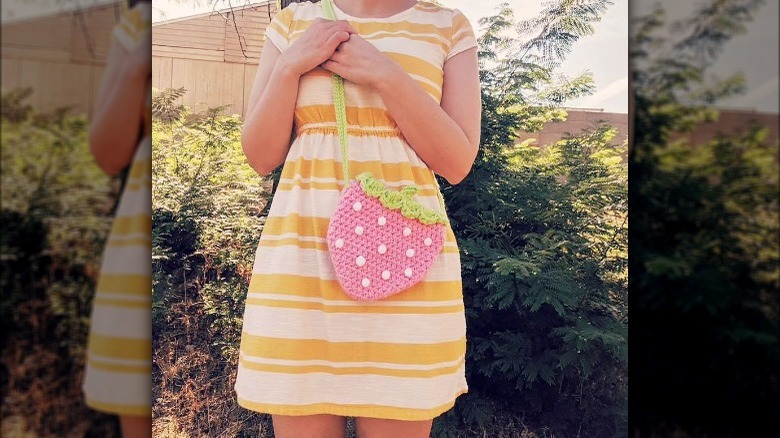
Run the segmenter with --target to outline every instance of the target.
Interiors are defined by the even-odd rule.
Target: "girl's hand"
[[[295,74],[301,75],[313,69],[329,58],[341,43],[349,39],[351,33],[355,32],[354,28],[345,20],[326,20],[318,17],[301,36],[294,42],[280,55],[280,59],[284,61]]]
[[[357,84],[370,86],[374,88],[385,81],[389,80],[393,75],[403,71],[400,66],[377,49],[365,39],[356,34],[352,34],[346,41],[341,43],[331,57],[323,63],[322,67],[341,76],[346,79]]]

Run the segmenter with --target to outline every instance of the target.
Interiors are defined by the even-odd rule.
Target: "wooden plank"
[[[153,33],[157,32],[161,30],[190,31],[198,32],[199,31],[210,31],[214,32],[224,28],[225,24],[223,19],[219,21],[214,21],[202,23],[180,22],[163,25],[155,26],[153,28]]]
[[[88,110],[88,116],[91,118],[94,113],[94,108],[102,77],[105,71],[105,66],[92,66],[90,69],[90,98]]]
[[[183,86],[188,91],[181,102],[196,110],[205,108],[207,106],[212,107],[228,105],[225,114],[241,114],[244,106],[244,65],[219,62],[183,59],[172,59],[172,88]]]
[[[160,90],[172,88],[171,75],[172,59],[169,57],[152,56],[152,86]]]
[[[21,87],[20,86],[20,78],[19,73],[20,65],[20,61],[16,59],[4,58],[2,64],[0,62],[2,83],[2,90],[7,91]]]
[[[112,41],[111,34],[116,24],[119,20],[119,14],[121,10],[118,4],[94,8],[86,9],[81,16],[74,15],[72,22],[73,28],[73,45],[74,59],[104,62],[107,57]]]
[[[191,40],[186,41],[176,38],[164,39],[161,38],[157,39],[153,39],[153,44],[159,46],[182,47],[210,50],[217,50],[224,51],[225,47],[222,41],[208,41],[189,39]]]
[[[196,29],[167,29],[153,28],[153,38],[157,36],[166,36],[182,38],[192,35],[198,35],[206,37],[217,38],[224,36],[224,26],[220,26],[219,28],[210,28],[212,27]]]
[[[258,26],[267,25],[271,21],[265,17],[251,16],[243,16],[237,15],[235,19],[235,23],[239,25],[250,26]],[[232,23],[232,17],[228,19],[228,23]]]
[[[45,111],[64,106],[73,106],[75,113],[87,114],[90,104],[91,94],[90,66],[76,65],[65,63],[26,60],[21,62],[20,77],[20,86],[24,87],[29,86],[33,88],[34,92],[30,99],[30,104],[39,109]],[[63,78],[67,78],[68,84],[67,88],[62,86]]]
[[[224,61],[224,50],[211,50],[196,48],[156,45],[152,45],[152,56],[168,56],[172,58],[208,60],[215,61]]]
[[[22,60],[29,60],[55,62],[66,62],[70,61],[71,52],[62,50],[50,49],[46,50],[39,47],[34,48],[28,47],[29,48],[8,46],[2,46],[0,52],[3,59],[10,58]]]
[[[2,36],[2,45],[7,46],[31,48],[40,48],[50,50],[69,50],[71,42],[72,23],[70,15],[58,15],[11,25],[3,25],[0,29]]]
[[[250,97],[251,92],[258,69],[258,65],[244,65],[244,79],[243,86],[244,92],[243,107],[241,112],[242,116],[246,115]]]
[[[240,55],[231,55],[225,54],[225,63],[235,63],[249,65],[257,65],[259,62],[259,58],[254,57],[246,58]]]

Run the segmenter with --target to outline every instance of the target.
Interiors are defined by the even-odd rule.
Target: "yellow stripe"
[[[152,162],[150,157],[145,159],[141,159],[134,162],[131,169],[128,173],[128,179],[137,179],[144,178],[150,179],[151,173],[151,166]]]
[[[125,35],[130,38],[134,42],[138,40],[138,31],[132,27],[132,26],[129,22],[125,21],[123,21],[118,24],[118,25]]]
[[[329,305],[319,302],[289,301],[272,299],[248,298],[245,305],[308,310],[318,310],[328,313],[393,314],[440,314],[463,313],[464,309],[463,305],[452,305],[435,307],[427,306],[387,306],[383,307],[374,305],[370,306],[357,306]]]
[[[436,45],[442,45],[442,40],[433,35],[410,32],[404,30],[402,31],[396,30],[380,31],[378,33],[370,36],[365,39],[370,40],[379,40],[385,38],[402,38],[410,40],[424,42]]]
[[[92,332],[89,338],[89,344],[88,351],[96,355],[110,357],[120,359],[143,360],[151,360],[152,354],[152,343],[151,339],[143,339],[121,338],[100,335],[96,333]]]
[[[142,183],[134,183],[128,182],[126,185],[125,190],[128,191],[139,191],[143,189],[150,190],[152,186],[152,182],[149,178],[149,180],[147,180]]]
[[[408,344],[377,342],[333,342],[317,339],[291,339],[256,336],[243,331],[241,341],[241,351],[248,356],[263,358],[287,360],[327,360],[333,362],[375,362],[412,365],[432,365],[438,363],[456,361],[462,356],[466,340],[465,336],[459,340],[430,344]]]
[[[151,250],[151,238],[123,238],[120,236],[112,236],[106,246],[113,247],[142,246]]]
[[[306,216],[302,216],[294,213],[282,217],[274,216],[269,217],[268,216],[261,235],[275,236],[290,233],[296,233],[300,236],[326,238],[330,218],[325,218]],[[445,242],[455,243],[456,241],[453,231],[450,227],[445,227]],[[261,236],[261,244],[265,244],[266,240],[263,240]],[[449,251],[451,249],[444,247],[445,251]]]
[[[151,217],[148,213],[140,213],[140,214],[128,216],[118,216],[113,220],[111,235],[122,234],[151,234],[151,230],[152,226]]]
[[[286,29],[281,25],[279,21],[275,20],[273,20],[269,23],[268,28],[273,30],[284,39],[288,32],[288,29]]]
[[[151,275],[123,274],[101,274],[97,286],[97,290],[116,294],[137,295],[145,296],[151,294]],[[151,258],[149,262],[151,265]]]
[[[415,166],[408,163],[385,163],[381,161],[355,161],[349,160],[350,177],[363,172],[371,172],[374,177],[389,182],[414,181],[418,184],[435,184],[435,178],[431,170],[425,167]],[[330,159],[308,159],[300,157],[294,160],[286,161],[281,173],[281,178],[293,179],[296,175],[300,178],[328,178],[340,180],[343,178],[342,165],[340,160]]]
[[[368,126],[374,128],[380,127],[396,129],[397,125],[390,115],[385,109],[372,107],[366,107],[346,106],[347,125]],[[336,121],[335,109],[333,105],[309,105],[298,107],[295,111],[296,122],[302,127],[306,122],[327,120]]]
[[[291,238],[275,239],[269,239],[263,240],[262,245],[264,247],[296,246],[301,249],[316,249],[322,251],[328,251],[327,243],[323,241],[321,242],[306,240],[301,240],[296,237],[289,237]],[[458,247],[446,246],[442,248],[442,252],[449,253],[458,253]]]
[[[289,374],[324,373],[335,375],[364,375],[368,374],[407,378],[428,378],[454,374],[461,368],[462,364],[434,369],[426,370],[393,369],[378,367],[367,366],[347,367],[336,367],[325,365],[304,365],[300,366],[294,365],[264,364],[247,361],[243,359],[239,361],[242,367],[256,371]]]
[[[96,305],[112,306],[116,307],[138,309],[149,309],[151,312],[151,299],[142,301],[130,300],[126,300],[111,298],[104,298],[97,296],[94,301]]]
[[[134,374],[145,374],[149,375],[151,381],[151,363],[143,365],[136,365],[118,364],[102,362],[91,359],[88,362],[90,367],[110,372]]]
[[[85,401],[86,405],[95,410],[112,414],[143,417],[151,417],[152,412],[151,403],[147,406],[135,405],[126,405],[106,403],[94,400],[86,396]],[[150,386],[152,384],[150,378]]]
[[[276,415],[297,415],[326,414],[356,417],[371,417],[386,418],[410,421],[416,421],[429,420],[436,417],[449,410],[454,406],[455,400],[446,404],[429,409],[418,409],[389,406],[360,404],[356,405],[323,403],[303,405],[288,405],[256,403],[239,397],[237,401],[240,406],[254,411]],[[456,397],[467,392],[464,388],[454,395]]]
[[[337,280],[322,280],[317,277],[305,277],[293,275],[269,274],[253,274],[247,291],[254,293],[260,293],[265,292],[270,293],[285,294],[302,297],[322,298],[328,300],[340,300],[351,299],[343,290]],[[461,281],[423,281],[402,292],[383,299],[383,301],[439,301],[458,300],[463,298]]]

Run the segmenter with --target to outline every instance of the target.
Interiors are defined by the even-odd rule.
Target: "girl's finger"
[[[327,60],[320,65],[327,70],[337,74],[344,77],[344,68],[343,64],[341,64],[332,60]]]
[[[350,38],[350,34],[345,31],[337,31],[332,34],[326,41],[325,47],[327,48],[328,52],[335,52],[336,48],[343,42],[348,40]]]

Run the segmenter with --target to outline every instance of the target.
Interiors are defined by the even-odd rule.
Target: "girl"
[[[151,437],[151,87],[151,2],[130,0],[128,9],[114,29],[112,44],[96,101],[90,131],[90,147],[98,165],[111,176],[125,169],[126,178],[105,250],[92,311],[86,371],[83,387],[87,405],[99,411],[119,415],[122,433],[125,438]]]
[[[476,43],[472,27],[460,11],[420,0],[323,0],[319,3],[292,3],[275,16],[266,31],[266,42],[250,99],[241,141],[250,165],[263,176],[284,162],[281,176],[258,247],[246,304],[236,387],[238,403],[248,409],[272,414],[275,437],[344,437],[346,416],[354,417],[359,437],[429,437],[432,419],[451,408],[457,396],[468,391],[464,370],[466,334],[458,248],[451,228],[447,225],[445,246],[422,282],[386,299],[369,302],[351,300],[338,285],[325,243],[328,222],[344,184],[331,81],[332,72],[344,77],[349,141],[349,176],[367,171],[394,188],[415,183],[420,189],[416,198],[427,207],[440,210],[434,172],[456,185],[468,174],[478,151],[481,113]],[[322,2],[331,2],[337,21],[325,20]]]

